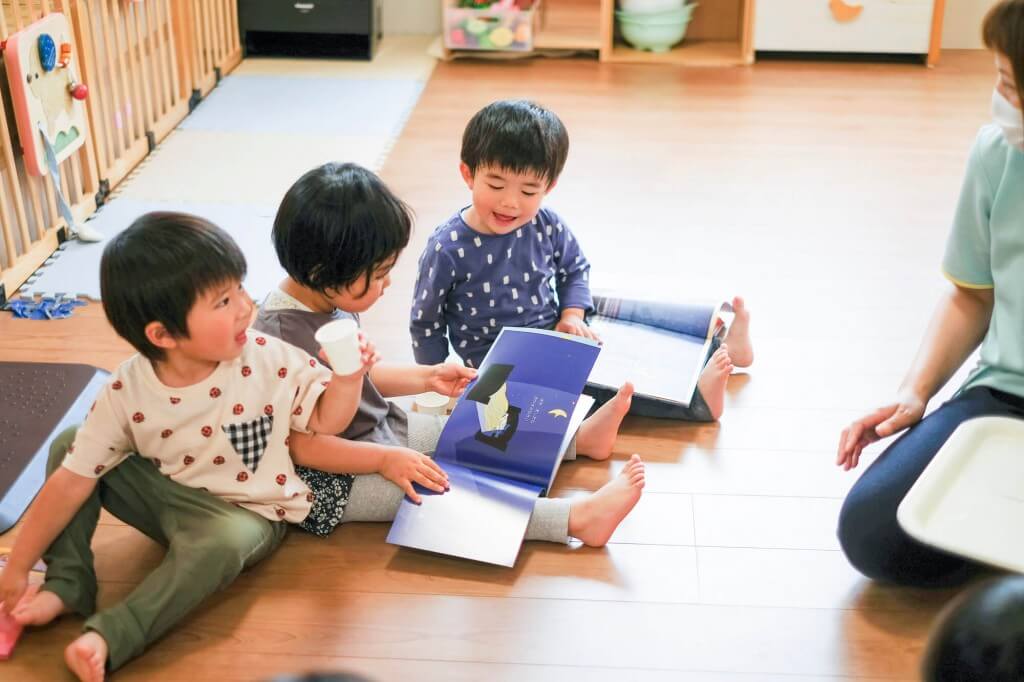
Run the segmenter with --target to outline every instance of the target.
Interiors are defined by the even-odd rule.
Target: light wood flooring
[[[359,671],[378,680],[671,680],[723,682],[843,678],[913,680],[931,618],[953,593],[900,590],[870,585],[846,563],[833,533],[842,497],[856,477],[832,466],[838,434],[844,423],[893,395],[943,283],[938,267],[969,146],[987,111],[993,76],[991,59],[983,53],[947,53],[936,70],[913,65],[762,62],[749,69],[684,69],[602,64],[585,60],[440,64],[381,174],[418,212],[418,229],[383,302],[365,317],[365,325],[387,359],[410,359],[406,317],[417,255],[432,227],[469,200],[456,168],[462,127],[477,108],[497,98],[534,97],[563,116],[572,140],[569,163],[548,201],[577,233],[594,268],[593,285],[686,300],[744,294],[752,311],[757,360],[746,375],[731,378],[726,414],[716,426],[628,419],[610,463],[566,463],[558,477],[556,494],[576,494],[602,486],[634,451],[648,462],[647,490],[635,511],[604,550],[528,543],[510,571],[398,549],[384,543],[386,525],[348,526],[325,541],[295,531],[276,554],[240,578],[114,679],[121,680],[256,680],[313,668]],[[66,320],[32,324],[0,315],[0,360],[79,361],[113,369],[131,351],[109,328],[96,304]],[[161,559],[158,546],[106,515],[95,540],[102,604],[112,604]],[[76,617],[24,636],[12,661],[0,664],[0,680],[64,680],[61,651],[81,625]],[[9,546],[17,530],[0,537]]]

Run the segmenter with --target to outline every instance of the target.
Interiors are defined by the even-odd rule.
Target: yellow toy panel
[[[32,175],[42,176],[48,173],[43,130],[54,149],[57,163],[63,161],[84,143],[87,131],[85,102],[88,92],[86,86],[79,82],[72,58],[72,31],[67,19],[63,13],[52,13],[7,38],[4,54],[18,133],[24,154],[26,169]]]

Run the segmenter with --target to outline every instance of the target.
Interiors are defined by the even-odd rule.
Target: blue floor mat
[[[149,211],[183,211],[204,217],[229,232],[239,245],[247,260],[248,272],[245,284],[251,296],[258,302],[286,276],[278,263],[270,235],[276,206],[264,205],[179,202],[150,202],[118,198],[105,205],[88,223],[108,239],[125,228],[136,218]],[[92,244],[70,241],[65,243],[20,290],[22,295],[48,295],[63,294],[100,300],[99,263],[106,241]]]
[[[385,80],[258,76],[233,76],[222,81],[179,126],[184,130],[211,130],[242,132],[298,133],[329,136],[350,135],[393,135],[398,133],[409,112],[415,105],[424,86],[423,82],[412,80]]]

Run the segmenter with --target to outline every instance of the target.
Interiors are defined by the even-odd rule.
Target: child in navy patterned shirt
[[[585,318],[595,309],[588,282],[590,266],[573,234],[556,213],[540,206],[543,199],[555,185],[568,154],[568,131],[553,112],[529,101],[498,101],[487,106],[472,118],[463,134],[460,171],[472,194],[472,204],[458,212],[433,232],[420,259],[410,323],[415,359],[422,364],[442,363],[449,354],[449,336],[456,353],[471,367],[478,367],[503,326],[545,328],[596,339]],[[717,419],[723,409],[725,384],[733,367],[750,365],[752,357],[747,329],[749,315],[739,298],[733,300],[736,316],[727,341],[710,357],[689,410],[676,417],[703,421]],[[625,398],[621,390],[614,400]]]

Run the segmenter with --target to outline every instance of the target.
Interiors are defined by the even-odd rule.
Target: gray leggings
[[[385,522],[393,520],[404,496],[403,490],[379,474],[356,475],[341,522]],[[568,499],[542,497],[537,499],[524,539],[563,543],[567,543],[570,504]],[[409,412],[408,447],[417,451],[431,454],[435,449],[445,422],[445,417]],[[572,444],[563,459],[575,459],[575,448]]]

